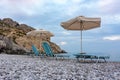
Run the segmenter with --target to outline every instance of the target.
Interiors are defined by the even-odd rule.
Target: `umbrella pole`
[[[42,40],[42,34],[40,32],[40,45],[39,43],[40,49],[39,47],[40,51],[42,51],[42,44],[41,46]]]
[[[81,32],[81,45],[80,43],[81,47],[81,55],[82,53],[82,29]]]
[[[82,34],[83,26],[83,22],[81,20],[80,22],[81,34],[80,33],[81,37],[81,43],[80,41],[81,45],[80,43],[81,47],[81,53],[80,51],[81,55],[83,53],[82,50]]]

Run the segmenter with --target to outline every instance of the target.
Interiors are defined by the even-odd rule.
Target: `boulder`
[[[18,28],[19,29],[23,30],[26,34],[28,32],[34,30],[36,30],[30,26],[29,26],[25,24],[20,24]]]
[[[16,27],[20,25],[15,21],[11,20],[13,19],[7,18],[5,18],[1,21],[10,27]]]
[[[8,37],[2,36],[0,34],[0,53],[3,52],[9,54],[24,54],[24,53],[28,51],[25,49],[25,48],[20,46],[13,42],[11,38],[6,38]]]

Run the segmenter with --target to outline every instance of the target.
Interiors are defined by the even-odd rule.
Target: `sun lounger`
[[[74,57],[75,55],[75,59],[76,57],[79,62],[79,59],[85,59],[83,60],[87,59],[91,59],[92,61],[92,55],[79,54],[75,54]]]
[[[95,62],[100,62],[101,59],[105,60],[104,61],[105,63],[107,58],[108,59],[110,58],[107,56],[98,56],[92,55],[80,54],[75,54],[74,56],[76,57],[79,62],[79,57],[81,59],[85,59],[83,60],[87,59],[91,59],[91,61],[94,59],[98,60]]]
[[[34,45],[32,45],[32,50],[35,56],[39,56],[40,53]]]
[[[98,62],[101,58],[102,59],[106,62],[108,61],[105,60],[111,58],[108,56],[99,56],[98,58]]]
[[[42,46],[47,56],[54,57],[54,55],[51,48],[47,42],[42,42]]]
[[[32,50],[29,52],[27,52],[27,55],[29,55],[33,57],[34,56],[39,56],[40,54],[40,53],[36,47],[34,46],[36,45],[32,45]]]
[[[56,57],[56,59],[59,57],[63,58],[66,57],[70,57],[67,55],[62,54],[64,55],[61,54],[57,54],[53,53],[52,49],[48,42],[44,41],[43,43],[42,41],[42,46],[47,56],[54,57]]]

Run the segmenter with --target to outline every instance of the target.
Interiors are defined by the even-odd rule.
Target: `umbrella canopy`
[[[40,30],[34,30],[27,33],[27,36],[31,36],[38,37],[42,36],[46,37],[50,37],[54,36],[52,33],[43,29],[38,29]]]
[[[83,16],[79,16],[75,18],[65,22],[62,22],[61,25],[62,27],[68,30],[87,30],[92,29],[98,27],[100,27],[101,19],[99,18],[88,18]]]
[[[81,16],[78,16],[78,17],[71,19],[65,22],[61,22],[61,26],[65,29],[70,30],[81,30],[81,53],[83,53],[82,50],[82,31],[85,30],[94,29],[92,28],[100,27],[101,19],[99,18],[93,18]]]
[[[43,29],[38,29],[40,30],[34,30],[27,33],[27,36],[30,37],[39,38],[39,43],[40,41],[39,47],[41,51],[42,46],[41,48],[41,43],[43,38],[49,38],[55,35],[52,34],[52,33]],[[38,44],[37,43],[37,45],[38,45]]]

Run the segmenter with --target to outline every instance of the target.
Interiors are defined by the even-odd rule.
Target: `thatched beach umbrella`
[[[81,16],[78,16],[78,17],[71,19],[65,22],[62,22],[61,25],[64,29],[71,30],[80,30],[81,32],[81,52],[79,53],[83,53],[82,48],[82,31],[85,30],[94,29],[92,28],[100,27],[101,19],[99,18],[93,18]]]
[[[40,30],[34,30],[27,33],[28,36],[33,36],[38,37],[43,36],[50,37],[54,36],[53,33],[50,32],[43,29],[38,29]]]
[[[40,30],[34,30],[27,33],[27,36],[30,37],[39,38],[40,44],[39,43],[40,47],[40,51],[41,49],[41,43],[43,38],[49,38],[53,36],[54,36],[53,33],[50,32],[43,29],[38,29]]]

